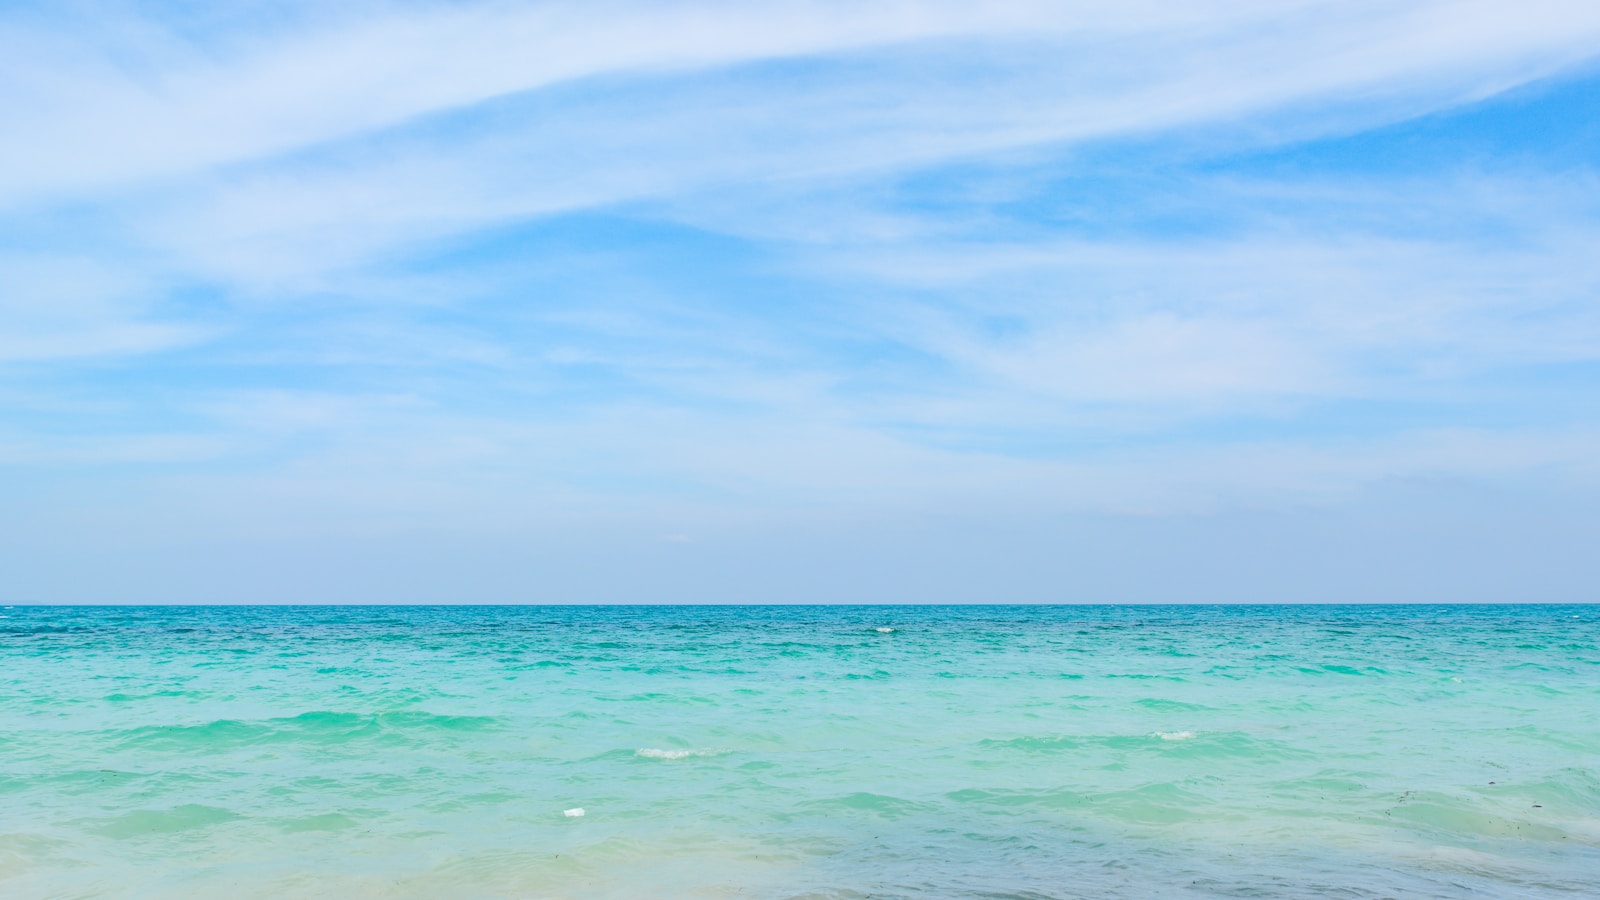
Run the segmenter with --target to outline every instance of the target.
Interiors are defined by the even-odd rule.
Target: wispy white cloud
[[[1337,4],[1120,4],[1113,10],[1082,4],[898,4],[843,10],[825,3],[619,6],[613,9],[493,5],[381,8],[364,16],[279,29],[266,41],[209,48],[154,34],[159,25],[96,31],[81,44],[13,29],[15,85],[0,131],[0,197],[69,195],[121,185],[149,190],[133,240],[153,241],[188,266],[255,277],[361,263],[416,241],[510,220],[720,184],[880,170],[1014,148],[1195,126],[1275,112],[1296,115],[1358,101],[1365,117],[1411,114],[1525,81],[1600,51],[1600,15],[1587,4],[1542,0],[1534,9],[1489,3]],[[488,111],[482,119],[410,126],[390,142],[353,144],[318,159],[289,156],[483,102],[587,78],[589,87],[521,112]],[[807,68],[779,76],[748,67],[782,58]]]
[[[6,141],[7,193],[102,185],[133,178],[167,175],[280,153],[499,96],[596,75],[698,68],[760,59],[832,52],[919,39],[1066,30],[1114,33],[1149,23],[1163,10],[1134,3],[1118,13],[1024,1],[973,6],[939,2],[883,4],[871,7],[823,2],[746,4],[700,2],[667,4],[375,5],[311,16],[253,39],[235,38],[210,46],[162,29],[159,17],[114,17],[112,21],[25,18],[4,31],[8,76],[23,89],[11,94],[7,117],[12,135],[31,135],[27,142]]]
[[[212,329],[201,323],[165,318],[155,313],[149,274],[123,266],[103,264],[88,253],[70,256],[55,253],[13,254],[0,254],[0,361],[38,361],[138,354],[190,344],[210,336]]]
[[[1600,6],[1566,0],[1365,2],[898,3],[618,3],[595,5],[494,3],[248,4],[215,9],[105,3],[0,12],[0,452],[11,472],[99,472],[129,499],[127,525],[158,505],[170,534],[248,540],[428,532],[556,535],[566,521],[660,545],[662,535],[728,535],[746,524],[966,510],[975,515],[1206,515],[1231,508],[1333,505],[1409,480],[1595,488],[1597,437],[1582,408],[1536,383],[1600,361],[1600,183],[1591,164],[1445,160],[1420,171],[1307,171],[1294,147],[1450,110],[1600,57]],[[69,479],[28,507],[59,522],[116,520]],[[1273,148],[1289,161],[1251,168],[1235,158]]]
[[[1377,183],[1346,180],[1338,194],[1301,183],[1282,185],[1291,203],[1268,182],[1236,183],[1201,195],[1232,215],[1225,227],[1210,234],[1069,236],[978,219],[953,227],[949,216],[937,216],[924,228],[912,217],[886,236],[871,223],[848,240],[791,242],[792,267],[881,288],[871,308],[877,326],[900,341],[962,367],[1003,396],[1031,395],[1079,404],[1169,403],[1208,413],[1254,398],[1434,397],[1452,379],[1507,368],[1593,361],[1600,350],[1600,321],[1591,299],[1600,291],[1600,266],[1589,251],[1597,237],[1593,178],[1505,178],[1459,173],[1443,178],[1386,178]],[[851,208],[801,211],[801,222],[843,221],[839,233],[852,233]],[[769,207],[755,228],[770,231],[786,220]],[[699,219],[739,231],[745,220]],[[1270,214],[1252,214],[1263,194],[1271,198]],[[1016,417],[1038,421],[1041,411],[1033,407]],[[1363,210],[1354,220],[1344,212],[1352,202]]]

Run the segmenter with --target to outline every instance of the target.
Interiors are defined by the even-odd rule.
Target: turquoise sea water
[[[1146,897],[1568,897],[1600,895],[1600,607],[632,607],[16,608],[0,612],[0,894],[9,897]]]

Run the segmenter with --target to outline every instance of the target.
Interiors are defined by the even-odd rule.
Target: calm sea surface
[[[496,607],[16,608],[0,610],[0,888],[6,897],[1337,897],[1571,897],[1600,895],[1600,607]]]

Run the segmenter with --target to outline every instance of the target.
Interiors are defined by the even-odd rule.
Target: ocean
[[[1324,606],[20,607],[0,612],[0,895],[7,897],[688,897],[692,898],[1571,897],[1600,895],[1600,606]]]

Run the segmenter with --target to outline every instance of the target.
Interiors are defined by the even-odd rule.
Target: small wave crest
[[[1167,732],[1157,731],[1153,735],[1165,741],[1183,741],[1192,739],[1196,737],[1196,733],[1192,731],[1185,731]]]
[[[675,760],[696,757],[706,757],[719,755],[724,751],[711,750],[669,749],[647,748],[640,748],[634,754],[638,758]]]

